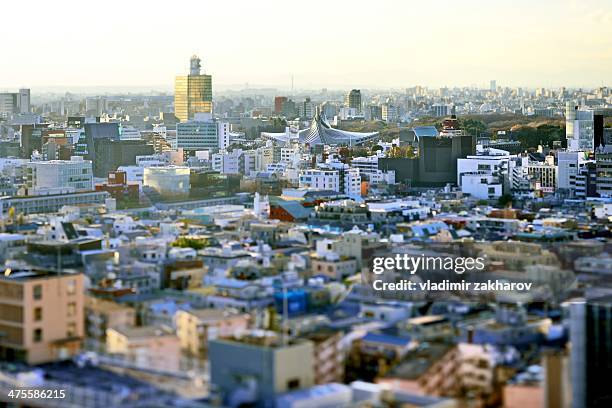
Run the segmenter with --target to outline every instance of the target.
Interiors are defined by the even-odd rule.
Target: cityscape
[[[591,78],[599,86],[574,86],[590,75],[556,86],[521,86],[493,75],[473,85],[396,84],[316,87],[290,72],[274,87],[245,77],[244,85],[216,87],[223,73],[210,69],[208,55],[188,53],[176,64],[185,68],[157,81],[165,86],[102,90],[84,85],[3,87],[4,61],[0,71],[0,404],[10,407],[359,408],[612,408],[612,97],[611,77]],[[452,70],[443,80],[453,84]]]

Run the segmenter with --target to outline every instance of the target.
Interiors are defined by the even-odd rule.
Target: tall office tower
[[[287,103],[287,97],[283,96],[276,96],[274,100],[274,112],[278,114],[282,112],[283,105],[286,101]]]
[[[17,95],[17,109],[19,113],[23,114],[30,113],[30,89],[24,89],[19,89],[19,91]]]
[[[357,89],[353,89],[348,93],[346,94],[345,99],[345,106],[351,108],[353,108],[357,110],[357,112],[361,112],[362,106],[361,92]]]
[[[298,105],[298,115],[302,118],[308,119],[312,119],[314,115],[315,107],[313,103],[311,101],[310,97],[306,97],[304,101]]]
[[[588,151],[592,152],[594,149],[594,114],[592,110],[585,110],[581,109],[577,106],[573,105],[569,102],[566,103],[566,129],[567,149],[570,151]]]
[[[490,91],[492,92],[496,92],[497,90],[496,80],[491,80],[490,83]]]
[[[604,114],[594,114],[594,148],[598,148],[607,144],[604,138]]]
[[[190,61],[190,73],[186,76],[177,76],[175,82],[175,116],[181,121],[186,121],[193,118],[195,113],[212,113],[212,76],[200,73],[201,66],[199,57],[193,55]]]
[[[107,111],[107,102],[106,98],[97,96],[95,97],[90,97],[85,99],[85,113],[92,116],[99,117]]]
[[[382,120],[383,120],[387,122],[395,122],[400,119],[399,118],[400,114],[399,109],[400,108],[396,106],[391,104],[390,102],[387,102],[382,105],[381,110],[382,108]]]
[[[0,116],[7,116],[14,113],[14,109],[16,104],[15,97],[15,93],[0,93]]]
[[[612,370],[612,295],[601,298],[570,304],[570,330],[571,350],[570,355],[573,408],[600,408],[612,406],[612,393],[610,393],[610,382],[609,375]]]

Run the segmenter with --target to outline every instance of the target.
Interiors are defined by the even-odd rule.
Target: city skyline
[[[291,89],[292,77],[294,89],[339,88],[400,88],[417,85],[434,87],[449,86],[485,86],[494,78],[500,86],[525,87],[595,87],[609,85],[612,80],[612,7],[603,0],[586,1],[540,2],[519,7],[516,3],[490,4],[481,1],[405,4],[379,3],[375,9],[363,2],[329,4],[315,1],[296,12],[284,8],[281,2],[241,3],[241,12],[215,5],[192,5],[189,13],[179,4],[171,9],[166,8],[163,21],[155,7],[109,2],[107,18],[91,18],[102,11],[69,1],[40,5],[36,14],[31,16],[31,25],[42,26],[54,20],[53,31],[49,45],[31,52],[42,39],[38,31],[21,29],[18,19],[9,19],[0,29],[2,36],[15,38],[4,50],[14,63],[3,66],[0,78],[0,90],[24,87],[51,89],[141,88],[172,91],[174,76],[188,71],[188,57],[195,53],[201,57],[203,72],[215,76],[214,90],[245,87],[269,87]],[[22,4],[8,4],[8,14],[19,15],[28,12]]]

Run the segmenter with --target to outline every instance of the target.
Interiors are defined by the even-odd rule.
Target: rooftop
[[[16,269],[6,268],[2,274],[0,274],[0,280],[11,281],[18,281],[22,282],[37,279],[47,279],[64,277],[74,275],[81,275],[77,272],[64,270],[60,271],[41,269],[34,268],[28,269]]]
[[[411,380],[417,379],[427,371],[435,362],[439,360],[450,351],[453,347],[452,345],[444,344],[429,344],[425,347],[422,347],[407,354],[403,361],[390,371],[385,377],[392,378],[399,378]]]

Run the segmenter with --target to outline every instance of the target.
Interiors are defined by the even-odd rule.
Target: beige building
[[[113,327],[132,326],[136,324],[136,314],[133,308],[116,303],[112,301],[86,296],[85,299],[85,331],[88,339],[96,340],[102,344],[106,343],[106,330]]]
[[[320,239],[316,241],[315,246],[316,253],[318,257],[324,257],[331,253],[342,257],[355,259],[359,269],[367,263],[374,252],[384,246],[380,241],[380,237],[377,233],[365,232],[355,229],[345,233],[336,239]]]
[[[314,379],[316,384],[342,383],[344,379],[345,352],[343,351],[340,343],[343,337],[341,331],[321,330],[317,330],[316,332],[306,335],[305,338],[311,341],[314,346],[313,352],[314,368]]]
[[[396,390],[422,395],[461,398],[469,395],[472,400],[477,401],[484,406],[498,400],[495,384],[495,362],[492,351],[485,346],[473,344],[461,343],[454,347],[439,343],[432,343],[425,349],[418,349],[410,352],[402,363],[395,367],[386,375],[375,382],[385,384]]]
[[[180,343],[178,338],[169,328],[148,326],[141,327],[123,326],[124,327],[111,328],[107,329],[106,338],[106,352],[113,354],[119,354],[138,365],[145,366],[154,369],[166,371],[179,371],[180,361]]]
[[[516,271],[524,271],[527,266],[534,265],[542,265],[559,266],[560,262],[555,254],[537,244],[517,241],[496,241],[496,242],[481,244],[479,256],[486,257],[488,264],[502,264],[505,269]]]
[[[503,387],[503,408],[538,408],[549,407],[544,405],[543,389],[539,384],[525,383],[521,383],[517,384],[510,384]],[[553,407],[557,407],[561,408],[560,404],[559,406],[550,406]]]
[[[357,272],[357,262],[355,258],[336,257],[329,257],[323,258],[311,258],[312,266],[312,276],[322,275],[331,278],[331,279],[341,281],[353,275]]]
[[[60,273],[52,271],[34,270],[24,270],[16,271],[6,270],[0,277],[0,360],[9,361],[21,361],[31,364],[37,364],[69,358],[80,350],[84,334],[84,301],[83,274]]]
[[[226,311],[217,309],[198,309],[186,311],[180,310],[175,314],[175,321],[181,348],[186,352],[192,356],[196,356],[200,358],[207,358],[208,352],[208,341],[212,339],[228,337],[235,335],[247,329],[249,325],[249,316],[245,314],[230,313]]]

